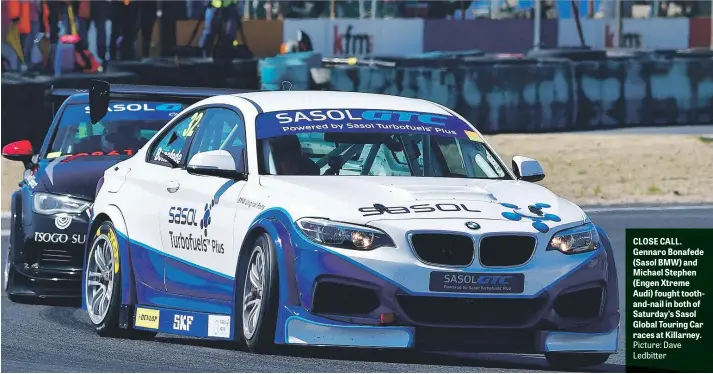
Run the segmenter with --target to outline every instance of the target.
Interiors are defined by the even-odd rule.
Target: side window
[[[170,166],[169,162],[165,161],[165,158],[161,156],[161,153],[175,161],[177,163],[181,164],[185,159],[186,146],[190,143],[190,140],[203,121],[206,111],[202,110],[193,113],[192,115],[183,119],[177,124],[158,141],[152,150],[150,157],[152,162]]]
[[[196,153],[222,149],[230,152],[236,160],[241,157],[241,150],[245,149],[245,132],[244,121],[238,114],[231,110],[223,108],[212,108],[207,110],[199,130],[189,152],[187,160],[190,160]]]

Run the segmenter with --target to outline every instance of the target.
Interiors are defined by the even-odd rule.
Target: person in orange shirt
[[[23,55],[26,65],[30,65],[35,39],[40,30],[40,7],[41,5],[39,0],[10,0],[7,5],[8,17],[18,28]]]

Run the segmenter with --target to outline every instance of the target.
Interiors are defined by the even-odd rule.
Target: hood
[[[47,192],[62,195],[68,195],[91,201],[95,198],[96,187],[99,179],[104,175],[104,171],[122,160],[122,158],[115,156],[84,156],[80,157],[62,156],[57,158],[49,160],[41,160],[38,168],[34,174],[35,179],[39,182],[39,186],[34,190]]]
[[[546,188],[533,183],[511,180],[495,180],[448,178],[350,176],[263,176],[260,183],[268,189],[271,196],[290,198],[284,203],[293,215],[322,217],[342,221],[362,223],[379,220],[410,219],[426,218],[431,219],[459,218],[470,219],[518,220],[524,217],[533,217],[565,223],[584,220],[585,215],[579,207],[557,196]]]

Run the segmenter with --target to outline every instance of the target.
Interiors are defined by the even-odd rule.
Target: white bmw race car
[[[205,97],[179,113],[131,158],[108,169],[97,187],[86,248],[82,301],[99,335],[150,337],[160,332],[207,338],[244,341],[252,352],[268,352],[275,344],[415,349],[433,351],[543,353],[551,364],[571,367],[601,364],[618,349],[620,319],[616,269],[610,241],[580,208],[534,183],[545,177],[537,160],[515,156],[511,171],[472,125],[451,110],[429,101],[383,95],[345,92],[255,92],[213,96],[198,89],[165,90],[159,94],[175,103],[179,95]],[[108,85],[90,92],[92,122],[102,117],[110,93]],[[150,97],[150,89],[132,96]]]

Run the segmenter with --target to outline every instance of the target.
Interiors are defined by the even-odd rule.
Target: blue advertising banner
[[[183,105],[176,103],[154,102],[116,101],[111,101],[109,105],[107,113],[102,121],[147,120],[162,120],[169,121],[183,109]],[[63,113],[62,124],[75,124],[82,121],[89,120],[89,105],[78,105],[74,104],[67,107]]]
[[[291,135],[303,133],[351,132],[358,133],[393,133],[416,134],[446,136],[472,139],[479,138],[470,125],[456,117],[452,116],[431,113],[393,110],[358,109],[317,109],[315,110],[299,110],[272,112],[263,113],[257,117],[257,138],[262,139],[285,135]]]

